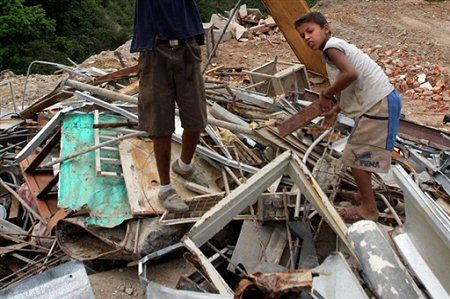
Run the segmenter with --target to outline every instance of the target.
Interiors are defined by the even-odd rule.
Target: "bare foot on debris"
[[[347,208],[342,209],[339,213],[343,220],[348,223],[352,223],[356,222],[360,220],[371,220],[375,221],[378,220],[379,214],[378,210],[373,210],[373,208],[368,208],[362,205],[358,205],[360,206],[354,206]]]
[[[361,203],[361,197],[359,192],[345,191],[341,191],[339,194],[341,198],[355,206],[359,206]]]

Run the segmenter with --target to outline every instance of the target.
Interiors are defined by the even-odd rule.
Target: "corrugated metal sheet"
[[[100,177],[96,175],[95,162],[95,152],[93,151],[62,163],[61,167],[59,197],[59,207],[77,211],[86,207],[90,213],[90,217],[85,221],[85,225],[94,225],[104,227],[114,227],[126,220],[132,218],[132,214],[128,200],[124,179],[116,177]],[[61,157],[64,157],[83,149],[94,145],[94,118],[93,114],[67,114],[64,118],[63,123],[61,145]],[[100,115],[101,122],[113,122],[118,121],[116,117],[105,115]],[[118,152],[116,158],[120,158]]]

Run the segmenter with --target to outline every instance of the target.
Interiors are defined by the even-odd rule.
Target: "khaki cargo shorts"
[[[139,129],[148,132],[150,136],[170,136],[175,130],[175,102],[179,108],[182,127],[190,131],[203,131],[207,124],[207,114],[206,101],[203,77],[200,70],[201,56],[200,47],[194,39],[183,41],[176,47],[172,47],[168,44],[158,43],[152,51],[141,52],[139,59],[139,75],[140,79],[138,108],[139,120]]]
[[[389,171],[391,163],[391,152],[394,148],[396,138],[398,131],[401,107],[401,97],[395,90],[383,99],[363,115],[355,120],[355,125],[343,153],[343,163],[347,166],[372,172],[382,173]]]

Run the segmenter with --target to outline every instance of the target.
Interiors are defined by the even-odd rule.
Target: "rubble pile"
[[[360,221],[348,226],[339,215],[339,210],[352,204],[358,191],[353,177],[340,158],[355,121],[342,115],[330,130],[321,126],[322,119],[315,108],[319,94],[311,89],[306,68],[303,64],[273,60],[250,71],[224,65],[207,70],[204,77],[208,108],[208,126],[202,134],[193,166],[208,180],[209,187],[199,186],[173,174],[174,185],[189,207],[188,213],[167,212],[158,201],[159,181],[152,141],[145,132],[137,131],[138,66],[125,57],[121,66],[106,67],[88,61],[82,66],[59,66],[63,78],[51,91],[23,109],[2,110],[0,123],[0,297],[18,295],[33,290],[42,290],[44,284],[66,276],[65,287],[85,298],[93,297],[83,264],[94,261],[126,261],[129,266],[139,265],[137,274],[146,289],[148,298],[347,298],[445,298],[449,291],[448,261],[450,257],[450,137],[445,132],[401,119],[391,172],[373,176],[372,181],[380,214],[378,221]],[[413,99],[447,102],[448,93],[442,71],[434,66],[418,67],[415,58],[404,54],[399,50],[380,50],[376,48],[365,50],[384,67],[394,83]],[[147,273],[147,266],[163,257],[181,256],[195,269],[188,275],[179,275],[176,290],[156,283],[151,279],[159,273]],[[270,18],[264,20],[258,11],[240,7],[234,32],[239,39],[268,37],[277,30]],[[176,130],[172,137],[173,159],[179,155],[182,132],[180,120],[176,117]],[[231,83],[217,74],[222,70],[232,70],[242,78]],[[294,115],[297,127],[283,133],[283,126]],[[216,14],[211,21],[220,30],[225,20]],[[123,286],[124,292],[131,296],[134,291]]]
[[[427,112],[432,113],[434,112],[448,114],[450,102],[449,77],[444,67],[429,63],[423,63],[419,58],[407,53],[405,48],[382,49],[381,46],[375,48],[364,48],[363,50],[383,68],[385,72],[389,77],[391,82],[402,95],[405,101],[414,101],[424,104],[424,110],[419,112]]]
[[[210,23],[214,27],[213,31],[216,42],[225,29],[225,33],[222,41],[226,41],[232,38],[232,37],[239,41],[244,42],[251,40],[257,41],[268,40],[273,43],[279,43],[285,40],[273,18],[270,16],[264,18],[261,12],[257,9],[247,9],[246,5],[242,5],[232,19],[228,27],[226,26],[229,17],[226,17],[219,14],[214,14],[211,16]],[[273,35],[274,39],[271,38]]]

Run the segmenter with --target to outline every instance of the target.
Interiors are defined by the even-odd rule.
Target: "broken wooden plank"
[[[96,78],[92,83],[94,85],[99,85],[106,82],[120,80],[118,79],[126,78],[134,76],[138,76],[137,75],[139,69],[137,64],[130,67],[128,67],[124,68],[112,73]]]
[[[275,227],[273,232],[265,249],[265,253],[266,261],[273,264],[279,264],[288,241],[284,225],[279,222]]]
[[[139,81],[136,81],[126,86],[118,91],[120,93],[128,95],[133,95],[138,93],[139,91]]]
[[[286,120],[279,126],[279,133],[284,137],[289,134],[296,130],[305,126],[309,123],[314,119],[322,114],[322,112],[318,101],[316,101],[307,107],[301,110],[297,113]]]
[[[158,196],[160,183],[154,155],[153,142],[149,141],[144,141],[138,138],[134,138],[120,142],[119,148],[127,192],[132,213],[135,216],[162,214],[165,210],[163,206],[159,203]]]

